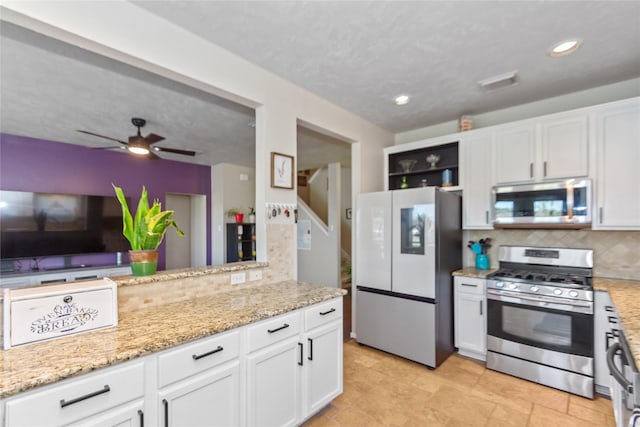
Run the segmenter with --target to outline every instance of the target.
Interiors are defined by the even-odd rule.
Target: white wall
[[[328,188],[328,167],[322,167],[315,172],[309,179],[309,194],[308,203],[310,207],[321,220],[326,224],[328,224],[328,199],[329,195]]]
[[[473,129],[491,126],[529,118],[615,101],[640,95],[640,78],[634,79],[572,93],[504,109],[476,115],[472,115],[473,119]],[[400,144],[457,133],[459,123],[456,120],[401,133],[395,134],[395,143]]]
[[[384,181],[382,170],[382,148],[394,144],[392,134],[335,105],[264,70],[229,52],[126,1],[96,2],[34,2],[4,1],[2,9],[3,19],[126,63],[190,85],[256,109],[256,175],[257,251],[259,261],[266,261],[268,243],[266,239],[268,224],[265,206],[269,202],[296,204],[296,191],[271,188],[269,181],[270,153],[274,151],[296,156],[296,127],[299,120],[313,125],[354,144],[352,152],[354,174],[353,179],[353,192],[382,190]],[[288,248],[295,254],[295,238],[289,237]],[[296,278],[295,261],[288,277]],[[292,216],[288,223],[291,228],[295,227]],[[359,168],[360,161],[369,167]],[[215,226],[212,231],[215,239]]]

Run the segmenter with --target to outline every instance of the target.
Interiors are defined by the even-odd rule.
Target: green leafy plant
[[[237,214],[243,213],[242,210],[241,210],[237,208],[230,208],[227,212],[227,216],[229,217],[233,217]]]
[[[112,184],[118,200],[122,206],[123,218],[123,235],[129,242],[132,250],[156,250],[161,243],[169,226],[174,228],[179,236],[184,236],[183,232],[172,217],[174,213],[173,209],[162,211],[160,202],[155,198],[153,204],[149,206],[147,191],[143,185],[141,194],[134,218],[130,211],[122,189]]]

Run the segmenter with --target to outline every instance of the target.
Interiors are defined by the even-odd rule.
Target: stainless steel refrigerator
[[[446,359],[453,350],[453,286],[451,273],[461,267],[462,236],[461,227],[461,199],[458,195],[442,191],[436,187],[419,188],[360,194],[357,199],[356,222],[356,245],[357,251],[355,267],[356,289],[356,338],[358,342],[435,368]]]

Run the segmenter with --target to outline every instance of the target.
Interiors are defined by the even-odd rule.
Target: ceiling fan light
[[[134,145],[129,145],[128,148],[129,151],[135,154],[140,155],[145,155],[149,154],[149,149],[145,147]]]
[[[398,96],[394,99],[394,103],[399,106],[408,104],[410,102],[410,98],[408,95],[404,94]]]

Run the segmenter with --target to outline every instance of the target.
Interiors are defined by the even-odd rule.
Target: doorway
[[[175,211],[173,217],[186,236],[180,237],[173,230],[169,230],[166,235],[166,270],[202,266],[206,265],[206,196],[184,194],[166,193],[166,209]]]

